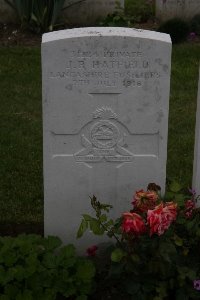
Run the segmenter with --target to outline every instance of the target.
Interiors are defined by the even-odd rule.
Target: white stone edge
[[[138,29],[133,28],[115,27],[86,27],[84,28],[80,28],[61,30],[43,34],[42,39],[42,44],[50,42],[52,42],[60,40],[76,38],[84,37],[107,36],[116,36],[141,38],[145,39],[161,41],[162,42],[171,43],[171,40],[170,35],[167,34],[154,31]]]
[[[199,78],[198,82],[197,101],[196,115],[195,134],[194,150],[193,165],[193,169],[192,188],[196,189],[197,197],[200,193],[200,177],[199,179],[200,171],[199,153],[200,147],[200,118],[199,120],[200,114],[200,64],[199,67]],[[200,207],[200,201],[197,202],[199,202],[198,204]]]

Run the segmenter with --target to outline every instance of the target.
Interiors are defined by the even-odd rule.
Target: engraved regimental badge
[[[133,158],[133,154],[127,150],[127,144],[125,143],[125,139],[127,135],[127,129],[116,119],[118,118],[116,113],[114,113],[112,109],[107,107],[103,107],[96,110],[93,114],[93,121],[90,122],[87,127],[81,135],[81,143],[84,148],[78,152],[74,154],[75,160],[78,162],[99,162],[103,160],[110,162],[130,162]]]

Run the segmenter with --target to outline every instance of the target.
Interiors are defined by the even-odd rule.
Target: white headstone
[[[109,203],[114,206],[113,215],[117,218],[122,212],[130,209],[133,192],[141,188],[146,189],[148,183],[155,182],[161,186],[163,193],[165,188],[167,149],[168,115],[170,81],[171,41],[169,35],[157,32],[123,28],[80,28],[43,34],[42,51],[44,138],[44,158],[45,234],[52,234],[60,236],[65,242],[76,242],[75,236],[81,219],[81,214],[91,212],[89,196],[95,195],[102,203]],[[88,245],[88,240],[84,239],[78,242]]]
[[[194,152],[193,171],[193,181],[192,186],[195,190],[197,195],[200,195],[200,68],[199,70],[199,77],[198,92],[197,103],[196,120],[195,139]]]
[[[156,15],[160,20],[165,21],[172,18],[177,17],[184,19],[189,19],[196,15],[196,14],[200,14],[200,0],[156,0]]]

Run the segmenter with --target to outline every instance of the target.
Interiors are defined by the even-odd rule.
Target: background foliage
[[[91,291],[93,286],[92,281],[95,274],[95,269],[93,263],[86,258],[82,258],[77,256],[73,245],[61,246],[60,238],[54,237],[43,238],[37,235],[21,235],[16,238],[6,237],[0,237],[0,300],[56,300],[58,295],[64,296],[64,299],[71,299],[82,300],[86,300],[88,295]]]

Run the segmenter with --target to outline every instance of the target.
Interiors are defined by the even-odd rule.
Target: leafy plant
[[[160,187],[155,184],[149,184],[147,190],[148,191],[140,190],[135,193],[132,204],[133,206],[131,210],[122,214],[118,219],[114,221],[109,218],[107,214],[111,208],[109,205],[100,203],[94,195],[91,199],[91,203],[96,215],[95,217],[84,215],[78,233],[78,237],[81,237],[88,228],[95,234],[106,234],[110,237],[115,239],[117,245],[112,245],[108,250],[110,253],[110,259],[98,273],[98,286],[110,292],[110,296],[117,296],[121,299],[168,300],[175,299],[184,299],[186,300],[199,299],[200,281],[200,260],[199,256],[200,238],[200,209],[196,207],[196,200],[194,191],[183,194],[183,190],[178,183],[172,182],[170,186],[171,194],[163,199],[160,194]]]
[[[69,8],[69,7],[85,0],[81,0],[76,2],[70,3],[64,7],[65,0],[5,0],[6,3],[10,5],[14,9],[15,9],[19,17],[22,26],[36,32],[44,32],[51,31],[57,26],[56,22],[62,10]]]
[[[151,18],[155,16],[155,5],[154,1],[144,0],[126,0],[125,3],[125,14],[135,20],[135,22],[145,22],[149,20]]]
[[[123,8],[121,7],[119,2],[116,2],[116,8],[113,14],[108,14],[100,23],[100,25],[105,26],[111,26],[113,27],[118,26],[129,27],[133,27],[135,23],[145,22],[153,16],[154,16],[154,7],[153,3],[150,2],[152,1],[142,0],[130,0],[132,1],[127,0],[126,2],[125,0],[125,7]]]
[[[135,19],[131,17],[126,15],[123,8],[119,5],[121,4],[117,2],[116,5],[116,9],[113,14],[108,14],[100,23],[101,26],[106,26],[115,27],[117,26],[130,27],[134,24],[135,20]]]
[[[5,0],[5,2],[11,6],[14,10],[16,10],[18,16],[19,16],[22,27],[29,23],[32,17],[33,6],[34,0],[28,0],[30,1],[24,0]]]
[[[31,21],[33,22],[33,26],[39,31],[44,32],[48,31],[52,31],[56,24],[56,22],[65,2],[65,0],[54,0],[48,1],[50,0],[46,0],[40,1],[42,0],[33,0],[34,2]]]
[[[118,27],[132,27],[134,23],[134,18],[132,18],[124,14],[124,11],[115,11],[113,14],[109,14],[101,21],[99,25],[101,26]]]
[[[73,296],[74,299],[81,300],[87,299],[87,295],[91,292],[93,278],[95,273],[95,269],[92,262],[85,258],[78,257],[75,252],[74,245],[62,246],[59,238],[55,237],[42,238],[41,236],[35,235],[22,235],[15,238],[9,237],[0,237],[0,300],[51,300],[56,299],[57,295],[61,295],[68,299]]]
[[[186,40],[187,37],[189,33],[190,29],[188,22],[178,18],[173,18],[161,24],[157,31],[161,32],[170,34],[173,43],[178,43],[183,41]]]

